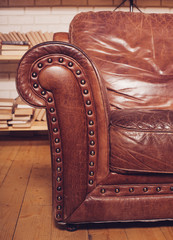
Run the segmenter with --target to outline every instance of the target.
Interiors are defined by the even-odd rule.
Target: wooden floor
[[[66,239],[73,240],[173,240],[173,222],[155,223],[138,223],[126,224],[128,223],[118,224],[94,225],[82,226],[77,232],[69,232],[57,228],[54,223],[51,210],[51,173],[50,154],[48,140],[44,137],[40,137],[41,140],[27,138],[21,139],[14,137],[10,139],[5,137],[0,140],[0,226],[0,240],[68,240]]]

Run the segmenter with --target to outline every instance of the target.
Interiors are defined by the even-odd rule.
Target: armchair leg
[[[76,231],[78,229],[78,225],[74,224],[67,224],[66,226],[66,230],[70,232]]]

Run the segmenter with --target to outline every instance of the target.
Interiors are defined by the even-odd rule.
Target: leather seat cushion
[[[110,121],[110,138],[111,150],[110,167],[111,171],[120,172],[132,173],[136,172],[143,173],[166,173],[168,174],[173,173],[173,111],[167,110],[136,110],[129,109],[125,110],[116,110],[111,112]]]

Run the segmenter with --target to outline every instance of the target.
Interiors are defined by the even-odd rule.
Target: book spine
[[[27,41],[2,41],[1,44],[8,45],[29,45]]]

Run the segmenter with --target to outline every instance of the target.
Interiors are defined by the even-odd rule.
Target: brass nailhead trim
[[[86,102],[87,105],[90,105],[91,103],[90,99],[89,101],[88,99]]]
[[[48,61],[48,63],[52,63],[52,59],[50,58],[46,61]]]
[[[94,172],[92,170],[89,174],[91,175],[89,176],[93,176],[94,174]]]
[[[59,139],[57,138],[55,138],[55,143],[59,143]]]
[[[61,63],[64,61],[63,58],[59,58],[58,62],[59,61]]]
[[[162,191],[161,190],[161,187],[157,187],[156,190],[158,192]]]
[[[56,118],[54,116],[52,119],[52,122],[55,122],[56,120]]]
[[[57,158],[56,160],[58,163],[61,162],[61,158]]]
[[[93,146],[95,143],[92,139],[90,142],[90,146],[91,144]]]
[[[43,95],[47,94],[45,93],[47,92],[43,90],[41,93]]]
[[[82,86],[83,85],[87,82],[83,79],[81,81]]]
[[[34,88],[38,88],[38,84],[36,83],[34,83],[33,86]]]
[[[79,71],[78,69],[76,72],[77,75],[80,75],[81,73],[80,69]]]
[[[84,94],[88,94],[88,90],[86,89],[84,89],[83,92]]]
[[[60,153],[60,148],[57,148],[56,151],[58,153]]]
[[[59,215],[58,213],[56,216],[57,219],[60,219],[61,217],[60,213]]]
[[[134,188],[129,188],[129,192],[134,192]]]
[[[92,115],[92,111],[90,109],[88,112],[88,115]]]
[[[61,201],[62,199],[61,195],[60,197],[59,195],[57,198],[58,201]]]
[[[54,112],[55,110],[52,106],[50,109],[50,112]]]
[[[173,191],[173,187],[170,187],[170,190]]]
[[[42,63],[38,63],[38,68],[42,68],[43,66],[43,64]]]
[[[52,102],[52,98],[48,98],[48,102]]]
[[[91,184],[93,184],[93,180],[89,180],[89,184],[93,185]]]
[[[89,133],[90,135],[94,135],[94,131],[92,129]]]
[[[59,177],[57,177],[57,181],[60,182],[61,180],[61,178]]]
[[[57,210],[61,210],[62,208],[59,204],[57,207]]]
[[[54,127],[53,132],[57,132],[58,130],[59,129],[55,128]]]
[[[115,190],[116,193],[119,193],[120,191],[119,187],[118,189],[117,187]]]
[[[102,195],[104,192],[105,194],[105,189],[103,187],[101,190]]]
[[[90,166],[94,166],[94,162],[92,160],[89,164]]]
[[[146,188],[145,186],[143,189],[144,192],[147,192],[148,190],[147,186]]]
[[[61,191],[61,187],[57,187],[57,191]]]
[[[57,169],[58,172],[61,172],[61,168],[59,166]]]
[[[72,61],[71,63],[70,61],[68,64],[69,67],[72,67],[73,65]]]
[[[37,77],[37,73],[35,72],[33,72],[32,75],[32,77],[35,77],[33,78]]]
[[[90,153],[90,155],[94,156],[95,155],[95,151],[93,149]]]

